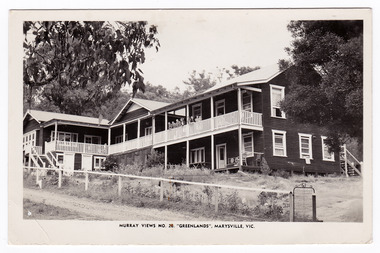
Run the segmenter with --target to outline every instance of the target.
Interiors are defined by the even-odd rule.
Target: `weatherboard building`
[[[286,114],[279,108],[279,103],[287,94],[289,87],[284,71],[279,71],[278,66],[274,65],[251,72],[217,85],[202,93],[175,103],[166,103],[134,98],[128,101],[115,118],[110,120],[31,110],[26,111],[24,118],[23,156],[25,165],[40,164],[39,160],[45,162],[46,166],[61,166],[66,170],[96,170],[102,168],[102,164],[108,155],[114,155],[121,164],[144,163],[152,149],[163,153],[165,158],[165,167],[175,164],[185,164],[190,167],[205,167],[215,171],[258,170],[266,162],[271,169],[293,172],[326,174],[333,173],[341,173],[341,163],[339,154],[329,153],[325,141],[326,137],[321,135],[319,127],[294,124],[287,119]]]

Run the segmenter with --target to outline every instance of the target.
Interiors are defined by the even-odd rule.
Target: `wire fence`
[[[161,201],[182,202],[186,204],[205,205],[214,209],[217,214],[221,209],[233,212],[238,212],[245,215],[256,214],[261,214],[262,217],[269,217],[273,220],[290,221],[294,221],[296,216],[294,209],[295,200],[293,191],[277,190],[226,185],[179,180],[174,178],[151,177],[103,172],[76,170],[72,170],[68,171],[63,169],[54,168],[24,167],[27,176],[32,175],[36,185],[42,188],[48,185],[56,185],[59,189],[63,186],[70,186],[74,185],[85,193],[91,191],[96,192],[99,196],[113,197],[137,196],[155,199]],[[297,208],[303,208],[300,204]]]

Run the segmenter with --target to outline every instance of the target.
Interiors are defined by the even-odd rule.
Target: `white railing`
[[[131,150],[139,148],[139,139],[137,138],[135,139],[129,140],[125,142],[125,151]]]
[[[160,132],[154,133],[154,142],[155,144],[160,143],[166,142],[165,141],[165,139],[166,131],[162,131]]]
[[[24,145],[23,150],[25,151],[25,155],[26,154],[32,153],[31,152],[32,145],[30,144],[28,145]]]
[[[55,142],[56,141],[47,142],[45,140],[45,153],[52,152],[56,150],[55,145],[56,147]]]
[[[78,153],[99,154],[104,154],[104,155],[108,154],[108,147],[107,145],[83,143],[75,142],[58,141],[56,142],[52,141],[50,142],[45,142],[45,146],[46,152],[51,151],[75,152]]]
[[[116,143],[118,144],[113,144],[109,146],[110,150],[110,154],[112,154],[122,152],[125,150],[125,146],[124,143]]]
[[[140,146],[141,148],[149,146],[153,144],[153,140],[152,135],[148,135],[146,136],[140,137]]]
[[[186,137],[186,125],[177,127],[167,130],[167,136],[168,140],[175,140],[184,137]]]
[[[244,111],[244,109],[241,114],[241,123],[251,125],[258,126],[262,126],[262,114],[260,113]]]
[[[217,129],[237,124],[239,121],[239,115],[238,111],[236,111],[222,115],[216,116],[214,119],[214,128]]]
[[[42,154],[42,146],[33,146],[32,148],[32,152],[37,154],[40,155]]]
[[[189,135],[193,135],[209,131],[210,129],[211,131],[211,118],[208,119],[196,122],[190,123],[189,126]]]

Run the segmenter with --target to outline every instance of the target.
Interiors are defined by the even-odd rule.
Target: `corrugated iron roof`
[[[279,68],[278,64],[273,64],[248,73],[226,81],[216,85],[209,89],[203,92],[202,94],[207,93],[211,91],[219,89],[229,85],[243,83],[251,83],[266,82],[283,72],[279,70]]]
[[[169,104],[170,103],[156,101],[143,99],[139,98],[134,98],[130,101],[135,102],[141,106],[142,106],[149,110],[150,111],[158,109],[165,106]]]
[[[59,120],[69,121],[81,123],[94,124],[98,125],[99,123],[99,118],[90,117],[82,116],[67,114],[60,113],[50,112],[35,110],[28,110],[26,114],[30,114],[33,118],[40,122],[46,122],[54,119]],[[103,118],[100,122],[100,125],[108,125],[108,120]]]

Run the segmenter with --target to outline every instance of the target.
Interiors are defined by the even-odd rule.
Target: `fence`
[[[283,200],[288,203],[289,213],[289,221],[294,221],[294,196],[292,191],[278,190],[244,187],[196,182],[188,181],[157,177],[152,177],[132,175],[123,174],[88,171],[73,170],[71,171],[55,168],[25,167],[25,169],[29,169],[36,170],[36,183],[42,189],[42,177],[47,174],[46,171],[54,171],[58,173],[58,188],[62,188],[62,180],[63,174],[73,175],[76,174],[80,174],[84,175],[84,190],[88,191],[90,182],[89,175],[105,176],[110,177],[117,177],[117,195],[121,197],[123,186],[123,178],[145,180],[150,181],[154,181],[159,188],[159,200],[163,202],[164,196],[165,188],[170,189],[177,186],[181,186],[204,187],[204,192],[212,189],[212,194],[207,194],[209,201],[215,206],[215,212],[218,212],[221,199],[220,196],[223,191],[231,190],[248,193],[246,196],[252,196],[252,192],[257,192],[261,200],[273,196],[281,195]],[[186,193],[186,190],[182,190],[183,197]],[[273,201],[273,197],[270,201],[274,209]],[[268,203],[261,203],[264,207]],[[236,197],[231,194],[232,198]],[[236,199],[232,199],[232,201],[236,201]],[[176,197],[172,195],[171,198]]]

